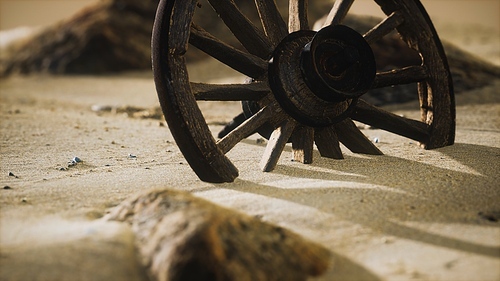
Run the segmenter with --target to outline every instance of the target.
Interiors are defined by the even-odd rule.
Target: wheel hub
[[[310,31],[300,31],[289,34],[277,47],[269,67],[269,80],[270,86],[277,100],[286,112],[295,119],[304,124],[315,127],[326,126],[339,122],[347,118],[354,107],[359,96],[369,90],[375,77],[375,62],[372,50],[360,34],[350,28],[340,25],[325,27],[317,33]]]

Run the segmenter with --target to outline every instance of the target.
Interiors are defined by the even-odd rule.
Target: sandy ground
[[[228,155],[241,172],[235,183],[213,184],[200,182],[183,158],[164,122],[153,119],[129,118],[126,113],[97,113],[91,110],[92,105],[130,105],[147,108],[158,106],[154,85],[147,74],[104,77],[57,77],[41,76],[0,81],[0,120],[1,158],[0,162],[1,250],[0,271],[2,280],[22,280],[27,276],[39,280],[49,269],[61,272],[57,279],[98,280],[97,275],[113,276],[118,280],[144,280],[132,257],[131,234],[120,225],[106,224],[98,219],[111,207],[138,191],[156,188],[169,188],[192,191],[199,196],[288,228],[327,247],[333,254],[331,270],[319,280],[498,280],[500,276],[500,197],[498,164],[500,155],[500,102],[498,96],[499,83],[458,96],[456,145],[431,151],[422,150],[415,142],[380,130],[362,130],[370,139],[379,138],[378,145],[385,156],[368,156],[352,154],[344,147],[345,160],[322,159],[316,151],[314,164],[308,165],[292,162],[289,147],[283,154],[276,170],[271,173],[260,172],[257,165],[266,145],[257,143],[257,134],[239,144]],[[230,103],[202,104],[210,124],[229,119],[239,112],[239,105]],[[418,112],[403,105],[398,113],[418,117]],[[67,167],[75,155],[84,161],[75,166]],[[221,127],[212,124],[213,131],[217,132]]]
[[[100,220],[106,211],[134,193],[155,188],[168,188],[191,191],[196,195],[290,229],[327,247],[332,253],[331,268],[320,280],[500,280],[500,104],[500,79],[486,87],[457,95],[457,132],[455,145],[431,151],[423,150],[413,141],[378,130],[362,130],[371,139],[379,138],[377,145],[386,155],[370,156],[353,154],[343,147],[345,160],[322,159],[316,150],[313,164],[305,165],[291,161],[291,148],[286,148],[275,171],[271,173],[260,172],[258,165],[265,146],[256,135],[244,140],[227,154],[241,174],[234,183],[212,184],[199,181],[181,154],[164,122],[156,119],[131,118],[126,113],[96,112],[91,109],[93,105],[118,107],[131,106],[150,109],[159,105],[150,72],[108,76],[38,76],[0,80],[0,226],[0,280],[147,280],[135,257],[132,232],[126,226]],[[200,104],[215,135],[221,128],[220,123],[230,119],[240,112],[239,104],[218,102]],[[471,32],[471,37],[454,38],[458,43],[471,42],[468,47],[479,51],[474,54],[499,62],[498,40],[491,36],[493,44],[479,44]],[[189,68],[193,81],[218,79],[218,73],[196,65]],[[409,104],[390,108],[398,113],[417,118],[417,105]],[[67,167],[75,156],[84,162]]]

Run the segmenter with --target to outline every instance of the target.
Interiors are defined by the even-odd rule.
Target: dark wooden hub
[[[327,101],[343,101],[349,99],[356,98],[367,92],[372,87],[376,72],[376,66],[374,56],[370,47],[361,34],[346,26],[340,25],[326,27],[319,31],[314,37],[312,41],[305,46],[301,54],[301,68],[304,79],[315,95]]]
[[[300,31],[289,34],[275,49],[269,68],[269,80],[270,86],[278,102],[288,114],[298,121],[308,126],[319,127],[335,124],[347,118],[357,102],[357,98],[370,89],[375,77],[375,62],[372,50],[360,34],[345,26],[338,25],[324,28],[317,33],[310,31]]]

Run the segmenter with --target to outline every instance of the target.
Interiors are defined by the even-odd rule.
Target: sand
[[[104,224],[99,219],[110,208],[136,192],[156,188],[168,188],[191,191],[196,195],[292,230],[327,247],[333,254],[331,269],[320,280],[496,280],[500,277],[500,248],[499,207],[500,197],[498,164],[500,155],[500,104],[497,96],[500,83],[458,96],[456,145],[429,151],[421,149],[416,142],[378,130],[362,130],[370,139],[379,138],[378,146],[385,156],[354,155],[344,148],[345,160],[324,159],[315,151],[314,164],[308,165],[292,162],[290,148],[286,148],[275,171],[269,174],[259,171],[258,164],[265,147],[255,135],[237,145],[228,155],[241,172],[235,183],[215,184],[200,182],[177,148],[170,132],[162,120],[133,118],[124,113],[92,112],[92,105],[130,105],[147,108],[158,106],[153,84],[147,73],[102,77],[84,76],[11,78],[0,82],[1,147],[0,180],[1,231],[0,236],[2,281],[14,276],[41,278],[43,272],[57,271],[62,279],[71,279],[77,267],[82,280],[103,275],[136,280],[143,278],[137,265],[133,266],[129,233],[120,226]],[[230,120],[239,110],[238,104],[226,103],[203,105],[208,119]],[[398,113],[418,117],[418,111],[403,105]],[[79,157],[83,162],[67,167],[73,157]],[[134,274],[122,274],[125,268],[137,268]],[[93,263],[82,269],[79,260]],[[210,125],[216,134],[221,125]],[[121,247],[110,247],[110,241]],[[105,263],[108,271],[99,269]],[[129,254],[116,255],[121,251]]]
[[[100,219],[108,210],[136,192],[159,188],[186,190],[218,204],[260,217],[265,221],[285,227],[328,248],[333,255],[328,273],[316,280],[500,280],[500,174],[498,169],[500,156],[500,78],[489,86],[457,95],[457,132],[455,145],[430,151],[421,149],[416,142],[379,130],[362,130],[371,139],[379,139],[376,144],[386,155],[372,156],[353,154],[343,147],[345,160],[323,159],[315,150],[313,164],[306,165],[291,161],[291,147],[286,148],[274,172],[262,173],[257,166],[266,144],[259,141],[260,136],[254,135],[239,144],[227,154],[241,173],[234,183],[212,184],[200,181],[183,158],[163,120],[135,118],[120,112],[93,111],[92,106],[155,108],[158,102],[150,73],[130,73],[110,76],[51,76],[13,77],[0,82],[0,280],[147,280],[135,256],[132,232],[123,224],[104,222]],[[208,123],[215,135],[222,125],[240,112],[238,103],[201,103]],[[194,79],[214,81],[220,77],[200,65],[193,65],[190,70]],[[398,113],[415,119],[419,116],[416,104],[407,104],[389,108]],[[72,166],[67,165],[75,156],[83,161]],[[230,81],[240,81],[242,77],[232,77]]]

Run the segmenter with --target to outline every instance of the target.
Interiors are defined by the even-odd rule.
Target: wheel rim
[[[260,164],[262,171],[270,171],[274,169],[287,142],[291,140],[294,160],[311,164],[314,142],[322,157],[338,159],[343,158],[339,143],[343,143],[352,152],[376,155],[383,153],[363,135],[354,124],[354,120],[418,141],[428,149],[454,144],[455,108],[451,77],[444,52],[435,30],[427,14],[418,0],[393,1],[389,0],[375,0],[387,17],[363,36],[367,43],[376,42],[395,29],[410,47],[419,52],[423,64],[378,73],[372,78],[369,70],[358,83],[347,91],[331,81],[325,84],[329,87],[333,85],[334,93],[315,89],[316,79],[329,80],[323,77],[325,71],[331,73],[337,81],[355,63],[362,63],[363,67],[349,74],[350,79],[363,70],[370,69],[370,61],[353,55],[351,60],[339,60],[347,56],[330,56],[328,47],[321,57],[334,58],[337,63],[336,67],[329,69],[330,64],[324,65],[323,72],[313,77],[308,66],[297,64],[291,68],[308,85],[289,90],[291,83],[279,69],[282,61],[289,58],[276,55],[287,43],[307,45],[314,34],[309,28],[307,16],[307,0],[290,0],[288,27],[283,19],[274,2],[266,0],[255,0],[263,28],[263,32],[247,19],[232,0],[208,0],[215,11],[244,47],[246,51],[239,50],[219,40],[192,21],[197,4],[197,0],[160,0],[153,30],[152,47],[153,70],[160,104],[173,136],[186,159],[201,180],[211,182],[232,182],[238,175],[238,171],[225,154],[243,139],[263,126],[274,127]],[[236,85],[214,85],[190,82],[184,56],[190,44],[227,65],[253,79],[253,83]],[[359,98],[366,90],[408,83],[417,83],[422,117],[420,121],[400,117],[369,104]],[[249,101],[257,105],[244,122],[218,141],[214,139],[195,100],[230,100]],[[325,26],[338,26],[342,23],[354,0],[336,0],[327,18]],[[318,103],[308,106],[289,91],[300,95],[315,94]],[[322,67],[314,55],[307,60],[317,69]],[[324,113],[319,115],[315,110],[321,104]],[[350,54],[359,52],[347,50]],[[272,56],[272,64],[267,63]]]

